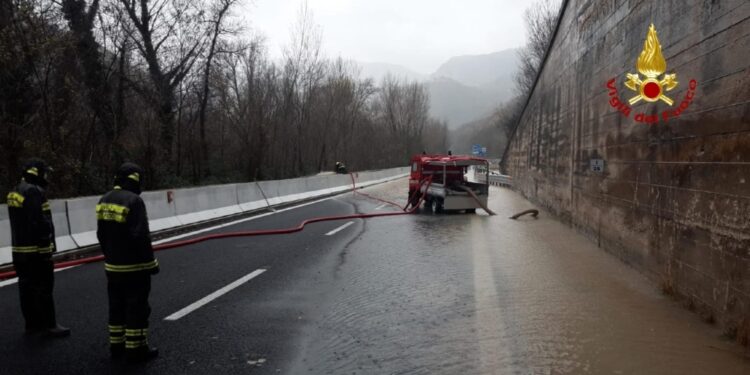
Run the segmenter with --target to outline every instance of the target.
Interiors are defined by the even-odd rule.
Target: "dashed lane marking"
[[[374,209],[376,210],[379,210],[387,206],[387,204],[382,204],[378,206]]]
[[[154,245],[170,242],[179,239],[193,236],[199,234],[235,225],[241,223],[258,219],[279,213],[307,206],[334,199],[350,192],[348,191],[336,195],[309,202],[304,203],[278,210],[245,218],[215,226],[187,233],[166,238],[153,242]],[[17,283],[17,278],[0,281],[0,288]],[[76,266],[54,270],[56,272],[78,267]],[[373,185],[365,188],[366,189],[373,187]]]
[[[321,199],[300,204],[271,212],[261,214],[210,227],[194,231],[187,233],[166,238],[151,243],[155,245],[172,241],[223,228],[269,216],[279,213],[319,203],[337,198],[339,196],[332,196]],[[0,288],[17,283],[17,278],[13,278],[6,280],[0,281]],[[54,270],[57,272],[77,267],[79,266],[74,266]]]
[[[354,224],[354,221],[350,221],[329,232],[324,235],[328,236],[331,236],[339,232],[353,224]]]
[[[265,272],[265,269],[258,269],[227,285],[203,298],[176,312],[168,316],[163,320],[170,321],[175,321],[185,316],[225,294]]]

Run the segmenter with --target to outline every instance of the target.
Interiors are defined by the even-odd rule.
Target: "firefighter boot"
[[[110,347],[110,354],[112,359],[122,359],[125,353],[125,348],[124,343],[119,343],[121,344],[111,344]]]
[[[126,360],[130,363],[141,363],[149,361],[158,357],[158,349],[146,346],[142,346],[136,349],[126,350],[125,355]]]
[[[53,327],[49,328],[44,331],[45,336],[51,338],[59,338],[66,337],[70,335],[70,329],[66,327],[61,326],[58,324]]]

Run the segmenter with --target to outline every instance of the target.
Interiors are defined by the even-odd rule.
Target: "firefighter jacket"
[[[22,259],[30,254],[49,254],[55,251],[54,236],[54,227],[49,203],[46,197],[45,190],[39,186],[22,180],[14,191],[10,192],[7,196],[7,203],[11,225],[12,251],[17,259]]]
[[[109,277],[114,277],[128,275],[145,275],[158,273],[159,267],[153,253],[145,204],[139,195],[116,186],[114,190],[109,192],[102,197],[96,207],[96,213],[98,225],[97,234],[105,260],[105,269]]]

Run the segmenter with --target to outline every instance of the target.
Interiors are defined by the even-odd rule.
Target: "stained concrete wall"
[[[708,320],[716,320],[731,334],[747,344],[750,318],[750,2],[746,0],[668,0],[662,1],[566,0],[555,38],[503,162],[520,192],[588,235],[593,241],[653,278],[664,290],[678,296]],[[612,107],[606,81],[615,78],[619,98],[626,101],[634,94],[624,86],[626,73],[637,73],[636,65],[650,22],[654,22],[667,64],[667,73],[677,73],[678,87],[667,94],[677,103],[672,107],[660,102],[634,104],[629,118]],[[687,93],[691,78],[698,82],[692,102],[679,117],[649,125],[635,121],[635,114],[660,115],[664,110],[677,108]],[[591,159],[604,159],[604,172],[594,172],[590,166]]]

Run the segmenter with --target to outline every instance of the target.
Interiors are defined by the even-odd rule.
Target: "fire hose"
[[[487,205],[483,203],[472,189],[466,186],[462,185],[458,187],[460,188],[469,194],[469,196],[473,198],[481,208],[485,210],[488,214],[492,216],[496,215],[496,213],[490,209],[489,209]]]
[[[421,196],[417,204],[409,210],[405,208],[398,212],[390,212],[344,215],[317,217],[305,220],[295,227],[267,230],[243,231],[212,234],[202,236],[190,239],[166,243],[153,246],[154,251],[161,251],[195,244],[207,241],[225,238],[288,234],[302,231],[306,225],[314,223],[352,219],[364,219],[368,218],[407,215],[414,213],[421,204],[425,196]],[[104,260],[103,254],[89,257],[55,263],[53,268],[57,269],[70,267],[97,262]],[[398,204],[357,191],[353,175],[352,176],[352,192],[361,195],[401,208]],[[17,273],[14,271],[0,272],[0,280],[15,277]],[[420,189],[425,183],[428,189],[431,183],[431,178],[420,181]],[[408,197],[410,201],[414,197]]]

